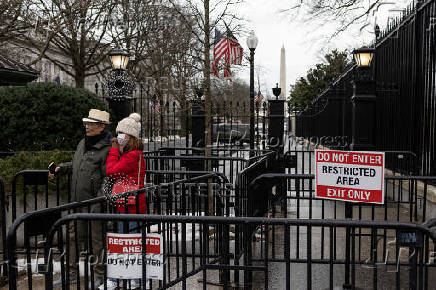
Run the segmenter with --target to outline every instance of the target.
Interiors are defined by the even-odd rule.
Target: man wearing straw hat
[[[95,109],[90,109],[88,117],[82,119],[86,132],[85,138],[80,141],[75,152],[72,162],[62,163],[55,170],[56,174],[64,174],[72,171],[71,200],[74,202],[88,200],[104,194],[103,191],[106,186],[106,161],[111,144],[110,142],[112,135],[106,131],[106,126],[110,124],[109,119],[109,113]],[[76,257],[76,251],[75,247],[76,239],[74,227],[70,224],[70,266],[76,273],[70,276],[70,283],[77,282],[78,266],[75,258],[80,258],[80,254],[83,249],[86,235],[86,224],[83,222],[77,224],[77,241],[82,249],[78,249],[78,253],[79,257]],[[103,276],[104,267],[103,262],[100,260],[102,256],[102,232],[100,223],[93,222],[88,233],[92,233],[92,244],[96,265],[94,269],[96,274],[95,283],[96,285]],[[98,204],[91,207],[91,212],[98,212],[100,207]],[[87,212],[86,207],[81,207],[74,210],[74,212]],[[59,279],[53,282],[59,286],[63,281]],[[51,173],[50,177],[55,177]]]

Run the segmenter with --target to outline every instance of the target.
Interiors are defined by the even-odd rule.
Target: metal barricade
[[[211,148],[211,152],[212,156],[205,156],[205,148],[200,148],[165,147],[156,151],[143,153],[146,161],[146,166],[147,170],[158,171],[178,171],[182,170],[193,171],[203,171],[207,170],[206,164],[210,162],[210,169],[215,172],[219,172],[223,174],[228,178],[230,182],[234,182],[236,175],[249,165],[271,153],[269,150],[254,150],[244,149],[222,148]]]
[[[248,216],[263,216],[267,210],[266,206],[269,204],[261,200],[253,200],[259,197],[252,193],[249,187],[250,183],[260,175],[270,172],[275,165],[277,165],[277,156],[275,152],[269,152],[251,164],[240,172],[237,176],[235,182],[235,191],[236,195],[235,204],[235,216],[241,217]],[[262,191],[268,196],[268,188],[262,188],[255,191]]]
[[[6,192],[4,182],[0,180],[0,199],[1,215],[2,243],[1,252],[3,255],[2,262],[6,261],[7,247],[6,237],[7,230],[18,217],[28,212],[51,207],[70,202],[70,186],[71,174],[64,177],[57,177],[51,182],[48,177],[48,170],[22,170],[14,175],[11,184],[11,190],[8,195]],[[2,274],[7,275],[6,263],[2,263]],[[22,239],[19,244],[23,244],[26,240]]]
[[[261,196],[265,203],[269,202],[269,206],[272,216],[275,216],[276,209],[273,205],[277,200],[280,201],[281,213],[284,217],[302,219],[310,219],[314,218],[319,219],[344,219],[344,201],[328,200],[315,197],[315,176],[312,174],[281,174],[269,173],[258,176],[249,186],[252,195]],[[419,222],[423,222],[427,220],[427,202],[429,193],[432,189],[430,184],[436,183],[436,177],[424,176],[397,176],[385,175],[385,193],[386,199],[383,205],[357,203],[353,204],[354,213],[353,218],[361,220],[374,220]],[[282,187],[276,187],[273,195],[267,191],[259,191],[255,188],[273,187],[278,184],[286,184]]]
[[[71,178],[70,174],[65,175],[65,177],[57,176],[52,183],[48,176],[48,170],[22,170],[14,175],[12,182],[11,203],[11,212],[12,216],[11,221],[13,221],[19,216],[30,211],[34,211],[39,209],[52,207],[71,202],[70,192]],[[61,192],[61,185],[65,187],[65,192]],[[23,208],[17,208],[18,202]],[[19,189],[21,186],[21,192]],[[17,203],[17,198],[19,199]]]
[[[216,284],[225,289],[236,287],[247,289],[288,289],[295,288],[318,289],[334,289],[339,286],[348,289],[429,289],[435,282],[436,265],[434,261],[435,237],[430,226],[436,224],[435,220],[425,225],[380,221],[357,221],[269,218],[257,218],[133,215],[92,214],[74,214],[62,218],[55,223],[48,235],[45,250],[48,267],[45,273],[45,289],[53,289],[54,268],[61,269],[64,262],[55,252],[63,253],[65,249],[52,243],[56,235],[79,222],[83,222],[89,226],[94,222],[105,228],[109,228],[109,223],[126,222],[136,222],[139,226],[142,245],[146,244],[147,235],[160,234],[163,250],[160,255],[163,274],[160,279],[151,279],[147,274],[150,270],[145,247],[142,247],[141,283],[143,290],[147,284],[153,289],[167,289],[171,287],[191,288],[200,287],[204,289]],[[244,237],[244,257],[238,257],[233,246],[234,237],[244,233],[253,233]],[[82,278],[84,285],[96,278],[91,264],[89,268],[85,266]],[[272,226],[277,229],[281,247],[273,247],[270,242]],[[86,266],[92,258],[92,251],[84,251],[82,261]],[[100,261],[104,266],[104,278],[107,278],[107,257],[105,253]],[[347,245],[350,249],[351,257],[345,258],[343,250]],[[92,247],[92,239],[88,234],[85,239],[88,249]],[[119,279],[118,284],[126,286],[133,281]],[[363,248],[356,243],[359,237],[366,240]],[[321,229],[327,231],[323,239],[319,238]],[[81,283],[68,285],[75,289]],[[179,252],[171,251],[178,244]],[[11,284],[9,289],[16,289],[16,285]],[[64,275],[55,271],[55,277]],[[237,226],[243,231],[233,231]],[[351,235],[344,235],[347,230]],[[178,242],[173,239],[178,236]]]
[[[128,201],[130,196],[135,196],[136,210],[139,210],[139,196],[146,195],[146,210],[147,214],[202,216],[206,215],[211,201],[214,214],[221,216],[229,216],[232,205],[231,201],[234,197],[233,190],[224,176],[211,172],[177,181],[158,185],[146,185],[144,189],[135,190],[111,196],[103,196],[87,201],[70,203],[53,208],[49,208],[27,213],[17,218],[9,229],[7,242],[8,248],[8,254],[4,263],[9,266],[8,270],[11,283],[16,283],[19,270],[27,271],[27,282],[30,290],[32,286],[32,274],[43,272],[43,266],[38,260],[44,252],[43,246],[48,230],[60,218],[70,213],[90,213],[94,212],[111,213],[116,213],[120,205],[126,212],[130,211]],[[64,232],[57,239],[58,245],[71,246],[70,239],[81,235],[75,231]],[[212,196],[208,195],[208,188],[213,185]],[[24,240],[24,246],[17,244],[17,240]],[[94,226],[91,231],[102,232]],[[113,225],[112,229],[116,229],[118,225]],[[53,254],[59,254],[56,250]],[[74,241],[81,240],[74,238]]]

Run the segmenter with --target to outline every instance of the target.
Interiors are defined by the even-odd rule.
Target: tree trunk
[[[205,154],[206,158],[211,156],[211,123],[210,125],[211,117],[211,101],[210,78],[210,30],[209,7],[209,0],[204,0],[205,21],[204,28],[205,37],[204,42],[204,63],[203,78],[205,97],[205,119],[206,139],[205,145],[206,147]],[[212,186],[208,186],[208,209],[209,215],[214,215],[214,207]],[[206,163],[206,171],[212,171],[210,159]],[[208,180],[209,185],[211,184],[211,180]]]
[[[85,74],[83,70],[76,70],[75,74],[75,78],[76,88],[84,88],[85,82]]]

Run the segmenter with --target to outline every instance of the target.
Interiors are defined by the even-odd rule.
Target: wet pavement
[[[290,263],[290,289],[330,289],[330,278],[334,289],[341,289],[345,281],[345,274],[343,262],[345,258],[345,229],[339,228],[332,234],[335,248],[330,249],[330,228],[312,227],[310,236],[311,240],[308,244],[308,229],[304,227],[290,227],[289,233],[290,251],[290,258],[295,260]],[[409,289],[409,266],[401,266],[397,269],[395,254],[395,231],[391,230],[384,231],[378,230],[377,264],[373,263],[371,257],[371,237],[355,237],[355,258],[362,263],[355,266],[355,284],[358,289],[375,289],[374,283],[378,284],[376,289]],[[269,248],[269,258],[281,260],[284,262],[268,262],[268,289],[286,289],[286,265],[284,261],[285,235],[283,227],[275,226],[273,235],[271,226],[269,230],[270,235]],[[263,273],[257,272],[254,279],[255,283],[253,289],[265,289]],[[429,289],[435,289],[431,286],[436,284],[436,268],[429,268]],[[408,263],[409,252],[408,248],[401,248],[401,262]],[[309,246],[311,250],[312,265],[309,273],[309,267],[305,260],[309,258],[308,253]],[[330,252],[334,261],[342,263],[333,265],[331,270],[329,264]],[[257,247],[256,253],[261,253],[262,241],[256,243]],[[387,251],[383,252],[384,234],[386,234]],[[363,229],[362,234],[370,234],[369,229]],[[257,262],[257,265],[264,265],[264,262]],[[322,260],[328,264],[318,264]],[[385,260],[394,265],[386,265]],[[397,282],[400,288],[394,288]],[[271,251],[274,246],[274,255]],[[405,210],[404,215],[409,216]],[[275,216],[281,216],[280,212]],[[294,262],[299,259],[300,263]]]

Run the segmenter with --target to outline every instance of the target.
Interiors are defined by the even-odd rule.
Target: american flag
[[[150,107],[152,112],[155,113],[159,114],[161,109],[160,103],[159,101],[155,102],[151,101],[149,103],[149,107]]]
[[[232,77],[230,67],[231,64],[242,65],[243,49],[228,28],[227,32],[227,36],[223,36],[219,30],[215,28],[215,36],[213,56],[212,70],[214,75],[219,78],[219,72],[218,65],[220,60],[224,55],[224,61],[225,63],[224,68],[224,72],[223,76],[231,81],[232,81]]]
[[[263,98],[263,96],[259,90],[258,93],[255,97],[254,100],[255,104],[258,103],[260,104],[262,102]]]

